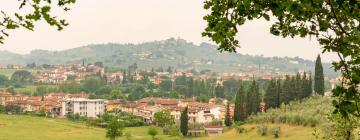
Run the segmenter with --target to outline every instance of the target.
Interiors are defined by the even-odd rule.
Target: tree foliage
[[[123,134],[123,130],[125,126],[124,123],[115,119],[111,120],[113,121],[110,121],[106,129],[107,130],[106,133],[106,138],[108,138],[110,140],[114,140],[118,137],[121,137]]]
[[[223,86],[219,84],[215,87],[215,96],[218,98],[224,98],[225,97],[224,92],[224,86]]]
[[[66,12],[70,10],[69,6],[75,3],[76,0],[57,0],[53,1],[49,0],[18,0],[16,3],[19,5],[18,10],[13,13],[8,13],[0,9],[0,43],[4,43],[4,38],[9,35],[8,31],[20,28],[24,28],[32,31],[35,27],[35,23],[39,21],[43,20],[51,26],[55,26],[58,30],[62,30],[68,24],[65,19],[62,19],[52,14],[52,9],[56,10],[60,9]]]
[[[153,127],[150,127],[148,131],[148,134],[151,135],[153,140],[155,140],[155,137],[158,133],[157,129]]]
[[[162,127],[169,126],[173,126],[171,125],[175,124],[174,116],[172,116],[170,110],[162,110],[158,112],[157,111],[154,115],[155,121],[156,122],[158,126]]]
[[[180,119],[181,123],[180,121],[180,130],[183,136],[187,136],[188,130],[188,123],[189,119],[188,114],[188,108],[187,105],[181,114]]]
[[[269,84],[266,90],[265,97],[264,99],[266,104],[266,108],[275,108],[279,107],[280,103],[279,102],[280,95],[278,91],[277,92],[276,80],[272,79]]]
[[[83,87],[85,91],[92,93],[96,92],[98,90],[107,83],[101,78],[97,77],[89,77],[84,80],[80,82],[84,83],[83,84]]]
[[[298,100],[294,101],[290,101],[289,104],[283,104],[278,108],[271,108],[264,112],[248,117],[247,122],[250,123],[264,124],[268,123],[283,124],[298,125],[305,126],[309,126],[313,127],[319,125],[325,125],[330,123],[326,114],[328,114],[331,109],[333,109],[333,106],[331,106],[331,99],[323,96],[316,95],[305,99],[301,101]],[[326,133],[333,132],[326,130]]]
[[[230,127],[232,124],[232,122],[230,114],[230,109],[229,102],[226,107],[226,113],[224,122],[227,127]]]
[[[250,115],[254,113],[255,114],[260,111],[260,106],[259,108],[261,100],[259,88],[259,86],[258,84],[254,79],[249,89],[248,90],[246,104],[246,109],[247,115]]]
[[[324,84],[324,78],[323,67],[321,62],[321,58],[320,55],[318,55],[315,63],[315,69],[314,86],[314,90],[317,94],[324,95],[324,89],[325,91]]]
[[[9,80],[7,76],[0,74],[0,86],[6,86],[4,85],[8,84]]]
[[[236,49],[239,45],[239,41],[235,38],[238,32],[238,26],[244,25],[248,21],[258,19],[264,19],[268,21],[274,21],[269,31],[274,35],[285,37],[315,37],[323,49],[323,53],[328,52],[335,52],[339,57],[339,61],[333,63],[334,69],[342,72],[343,80],[340,86],[333,90],[333,96],[337,98],[333,103],[336,108],[334,113],[341,113],[345,118],[350,114],[360,116],[360,99],[359,90],[357,86],[360,82],[360,51],[360,2],[356,0],[273,0],[254,1],[248,0],[229,0],[225,1],[213,0],[206,0],[203,7],[211,11],[204,18],[208,23],[202,35],[210,38],[219,45],[219,50],[222,51],[236,52]]]
[[[15,83],[28,83],[33,82],[31,81],[35,78],[34,77],[29,71],[23,70],[18,70],[20,71],[16,71],[12,74],[11,79],[11,81]]]
[[[304,72],[302,78],[299,72],[298,74],[297,72],[296,76],[291,76],[287,75],[282,83],[280,79],[273,79],[269,82],[265,92],[264,100],[266,104],[266,109],[273,108],[278,108],[283,103],[287,104],[291,101],[298,100],[303,100],[303,99],[311,96],[312,92],[312,82],[311,75],[309,75],[305,72]]]
[[[235,122],[240,121],[245,121],[246,117],[246,111],[245,113],[246,107],[245,108],[246,102],[246,94],[242,81],[239,86],[239,88],[235,98],[234,116],[234,120]]]

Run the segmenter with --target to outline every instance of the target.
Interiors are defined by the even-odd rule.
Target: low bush
[[[271,130],[272,136],[273,134],[275,138],[276,138],[280,137],[281,131],[280,127],[273,127]]]
[[[257,129],[257,133],[262,136],[266,136],[268,133],[268,126],[264,125],[260,125],[262,126],[258,126]]]
[[[244,127],[240,126],[236,127],[237,132],[240,133],[244,133],[246,129]]]
[[[182,135],[179,129],[179,127],[173,127],[169,129],[169,135],[172,137],[178,137]]]

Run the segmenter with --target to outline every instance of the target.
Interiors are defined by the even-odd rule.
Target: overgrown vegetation
[[[309,126],[313,127],[324,124],[329,122],[327,115],[333,107],[331,105],[331,98],[316,95],[306,99],[297,101],[293,101],[288,104],[281,104],[280,108],[274,109],[271,108],[262,113],[258,113],[257,115],[253,115],[248,118],[247,122],[252,123],[256,123],[260,124],[265,123],[288,124],[295,125]]]
[[[102,127],[104,128],[113,120],[119,120],[123,123],[125,127],[131,127],[144,126],[145,124],[142,118],[140,117],[135,116],[131,114],[123,112],[119,112],[117,113],[105,113],[101,115],[100,114],[98,118],[90,118],[81,116],[78,114],[71,114],[71,113],[66,115],[67,119],[71,121],[81,122],[85,123],[90,126]]]

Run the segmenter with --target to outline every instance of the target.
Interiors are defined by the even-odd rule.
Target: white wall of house
[[[105,111],[105,106],[104,101],[106,100],[98,99],[91,99],[77,98],[75,99],[66,99],[62,101],[62,104],[61,115],[64,116],[69,113],[78,114],[81,116],[92,117],[97,117],[97,115],[103,114]]]
[[[211,114],[215,115],[214,116],[214,119],[220,120],[221,118],[221,107],[218,106],[210,109]]]
[[[189,118],[189,122],[192,123],[205,123],[212,122],[214,120],[220,120],[221,116],[221,112],[220,107],[214,107],[210,109],[200,110],[200,111],[193,113],[195,112],[188,113]],[[182,111],[171,111],[171,115],[174,116],[175,120],[176,121],[178,122],[180,120],[181,112]]]

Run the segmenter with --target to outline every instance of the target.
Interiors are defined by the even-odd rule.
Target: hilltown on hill
[[[106,72],[104,67],[94,64],[90,64],[86,65],[82,64],[63,64],[59,65],[53,65],[37,66],[36,73],[33,73],[34,77],[34,82],[39,83],[60,84],[65,82],[71,79],[68,77],[76,77],[72,80],[79,82],[88,76],[105,76],[108,80],[108,82],[113,82],[122,81],[124,75],[121,71],[111,72]],[[161,71],[155,71],[156,75],[149,77],[150,81],[155,84],[160,84],[164,76],[169,77],[173,79],[176,77],[184,75],[188,77],[193,77],[197,79],[206,79],[213,75],[216,72],[208,71],[204,71],[204,73],[195,77],[193,73],[189,70],[176,69],[174,72],[170,73],[165,70],[160,72]],[[231,77],[243,80],[250,80],[255,77],[261,79],[270,79],[279,76],[280,74],[276,75],[270,74],[258,74],[254,75],[253,73],[233,72],[227,72],[223,73],[218,73],[218,84],[225,80]],[[2,67],[2,69],[17,69],[19,70],[24,69],[24,66],[18,65],[10,65],[6,67]],[[133,76],[133,80],[140,80],[144,78],[138,70]],[[147,70],[148,73],[152,70]]]
[[[36,83],[61,84],[69,80],[79,82],[89,76],[101,76],[106,77],[109,83],[121,83],[124,77],[124,72],[120,71],[107,72],[103,66],[101,62],[97,62],[93,64],[69,64],[49,65],[45,64],[37,66],[32,67],[36,72],[33,73],[34,77],[33,82]],[[245,80],[243,81],[254,79],[252,78],[269,80],[273,78],[278,78],[285,79],[285,75],[292,75],[295,73],[268,73],[246,72],[226,72],[220,73],[214,72],[210,70],[203,70],[200,74],[194,75],[193,73],[193,69],[172,69],[173,72],[169,72],[166,70],[162,70],[160,71],[152,69],[153,70],[136,70],[134,74],[132,75],[134,80],[141,80],[145,77],[141,73],[141,71],[151,72],[155,72],[155,75],[148,77],[151,82],[158,85],[166,78],[163,77],[169,78],[173,80],[177,77],[181,76],[192,77],[195,79],[207,79],[216,75],[216,84],[222,84],[226,80],[230,78],[234,78],[240,80]],[[21,70],[29,66],[24,67],[23,65],[10,64],[5,67],[0,67],[0,69],[10,69]],[[299,73],[303,73],[305,71],[299,70]]]

